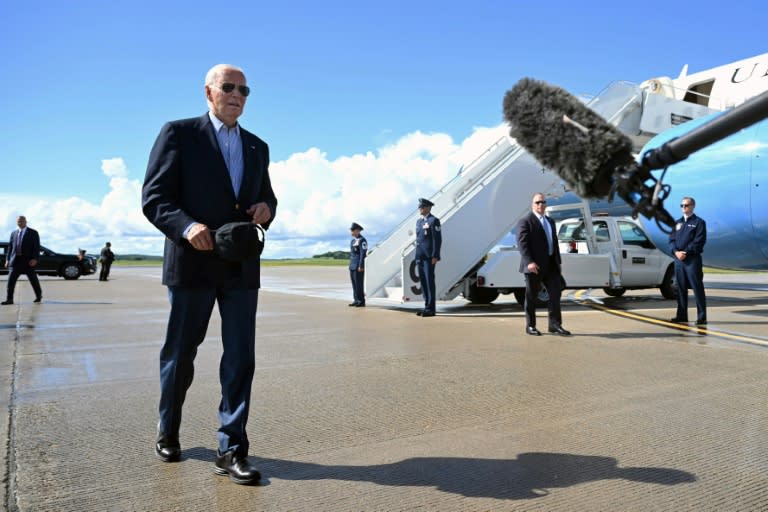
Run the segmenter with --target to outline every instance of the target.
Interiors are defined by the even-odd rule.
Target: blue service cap
[[[434,203],[425,198],[419,198],[419,208],[426,207],[430,207],[434,206]]]

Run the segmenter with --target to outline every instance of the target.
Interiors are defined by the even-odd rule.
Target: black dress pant
[[[536,327],[536,304],[538,295],[542,284],[546,287],[549,294],[548,309],[548,318],[549,328],[556,328],[561,326],[562,320],[560,301],[562,286],[562,278],[560,272],[541,268],[539,274],[531,273],[525,273],[526,286],[525,305],[526,327]],[[551,268],[558,268],[554,264]]]
[[[36,272],[33,267],[25,266],[15,266],[9,268],[9,274],[7,288],[7,301],[13,301],[16,283],[21,274],[26,274],[34,291],[36,299],[42,297],[42,292]]]
[[[101,267],[99,280],[101,281],[105,281],[108,279],[111,267],[112,262],[102,262]]]

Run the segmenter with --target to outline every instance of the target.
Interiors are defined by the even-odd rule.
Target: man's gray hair
[[[245,76],[244,71],[240,68],[236,66],[229,64],[217,64],[210,69],[207,73],[205,79],[205,85],[214,85],[217,80],[221,75],[224,71],[233,70],[239,72]]]
[[[690,201],[690,202],[694,207],[696,204],[696,203],[695,199],[689,196],[686,196],[682,198],[682,200],[686,200],[686,199]]]

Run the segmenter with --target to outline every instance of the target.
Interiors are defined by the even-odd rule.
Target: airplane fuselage
[[[703,255],[705,265],[713,267],[754,270],[768,270],[768,120],[758,123],[691,155],[686,159],[668,169],[664,182],[671,185],[671,195],[666,204],[668,209],[676,218],[680,216],[679,201],[685,196],[693,197],[697,203],[695,213],[706,221],[708,230],[707,241]],[[718,114],[691,121],[658,135],[647,144],[643,151],[654,148],[711,120]],[[643,218],[643,222],[656,244],[669,254],[668,235],[660,230],[653,222]]]

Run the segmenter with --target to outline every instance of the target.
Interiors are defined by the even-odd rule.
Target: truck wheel
[[[75,263],[66,263],[61,269],[60,274],[67,280],[74,280],[79,278],[81,274],[81,270],[79,266]]]
[[[624,295],[627,289],[623,288],[609,288],[605,287],[607,288],[603,288],[604,293],[612,297],[620,297]]]
[[[549,293],[545,286],[542,285],[536,300],[536,308],[544,307],[548,307]],[[512,291],[516,300],[521,306],[525,306],[525,288],[517,288]]]
[[[677,286],[674,269],[674,264],[671,264],[668,268],[663,281],[659,288],[661,293],[664,298],[669,300],[673,300],[677,299]]]
[[[476,284],[472,284],[469,289],[469,294],[465,298],[474,304],[489,304],[498,298],[499,294],[498,290],[491,288],[478,287]]]

